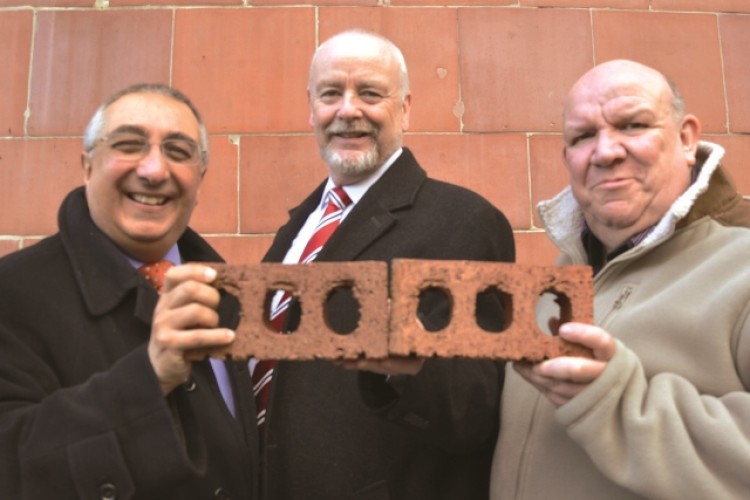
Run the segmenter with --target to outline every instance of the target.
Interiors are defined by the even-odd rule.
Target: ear
[[[406,132],[409,128],[409,123],[411,104],[412,96],[409,92],[403,99],[402,108],[402,130]]]
[[[309,89],[307,89],[307,94],[308,106],[310,111],[309,118],[309,125],[314,128],[314,120],[313,107],[311,94]]]
[[[691,168],[696,162],[696,156],[701,130],[701,126],[700,122],[696,116],[689,114],[683,118],[680,127],[680,136],[681,144],[688,164]]]
[[[85,184],[88,184],[91,176],[92,166],[90,155],[84,151],[81,154],[81,162],[84,173],[83,179]]]
[[[568,153],[568,146],[566,145],[565,144],[561,150],[561,157],[563,164],[569,173],[570,169],[567,155]]]

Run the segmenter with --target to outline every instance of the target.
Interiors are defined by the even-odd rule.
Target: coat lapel
[[[317,261],[354,261],[360,254],[398,222],[399,212],[410,208],[413,204],[420,187],[426,178],[425,172],[418,164],[410,151],[404,147],[402,154],[383,176],[372,186],[346,217],[318,256]],[[281,262],[297,234],[310,214],[320,201],[325,185],[324,181],[298,206],[290,211],[290,220],[278,230],[277,235],[262,261],[269,262]]]
[[[269,250],[266,253],[262,260],[264,262],[281,262],[289,249],[297,234],[304,224],[309,215],[316,207],[321,199],[326,182],[324,181],[298,206],[289,210],[289,218],[288,222],[279,228]]]
[[[380,238],[398,223],[399,215],[412,207],[419,189],[426,178],[426,174],[417,163],[410,151],[404,147],[402,154],[383,176],[372,186],[347,216],[318,256],[318,261],[347,261],[356,260],[372,243]]]

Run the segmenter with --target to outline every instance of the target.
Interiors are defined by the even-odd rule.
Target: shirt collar
[[[583,223],[583,229],[581,235],[581,241],[586,252],[588,261],[596,274],[610,261],[629,250],[636,247],[639,244],[655,229],[656,225],[651,226],[640,232],[632,236],[612,251],[607,254],[604,244],[592,233],[584,218]],[[691,171],[691,184],[695,182],[700,171],[700,168],[693,168]]]
[[[594,234],[589,228],[584,219],[584,226],[581,235],[581,240],[587,255],[587,259],[596,274],[610,261],[629,250],[635,247],[654,230],[655,225],[648,228],[632,236],[612,251],[607,253],[604,245]]]
[[[182,263],[181,258],[177,244],[174,244],[163,258],[163,259],[168,261],[174,265],[178,265]],[[136,269],[140,267],[145,263],[136,259],[134,259],[127,255],[123,253],[123,254],[128,260],[131,264]]]

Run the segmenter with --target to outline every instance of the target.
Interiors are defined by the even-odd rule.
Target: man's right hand
[[[202,349],[230,344],[235,339],[235,332],[225,328],[218,328],[219,317],[216,311],[220,298],[219,291],[210,284],[216,279],[216,271],[209,267],[197,264],[187,264],[171,268],[167,273],[163,289],[154,313],[148,352],[151,363],[165,396],[189,377],[193,363],[186,353],[191,350]]]

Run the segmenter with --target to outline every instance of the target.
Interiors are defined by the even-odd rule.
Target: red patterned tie
[[[156,262],[143,264],[138,270],[143,276],[145,276],[154,287],[158,293],[161,293],[163,287],[165,274],[166,274],[167,270],[174,265],[170,262],[165,260],[161,260]]]
[[[312,236],[305,247],[299,259],[299,263],[309,263],[315,259],[329,238],[337,228],[345,210],[352,202],[342,187],[338,186],[328,192],[327,197],[327,204],[323,215],[318,223]],[[259,360],[254,369],[252,377],[257,409],[257,422],[260,427],[265,421],[266,411],[275,361],[271,360]],[[270,313],[270,320],[273,326],[280,332],[284,332],[285,326],[286,312],[292,300],[291,294],[284,292],[281,298]]]

